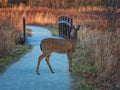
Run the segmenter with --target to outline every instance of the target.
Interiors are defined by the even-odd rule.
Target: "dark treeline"
[[[53,8],[65,8],[63,9],[70,8],[80,8],[78,7],[85,5],[83,6],[90,5],[99,5],[101,3],[100,0],[39,0],[33,1],[35,0],[30,0],[29,5],[32,6],[39,6]]]
[[[21,3],[25,5],[28,5],[29,0],[8,0],[8,5],[13,6],[11,5],[15,5],[19,6]]]
[[[15,6],[19,6],[21,3],[25,5],[28,5],[29,0],[0,0],[0,8],[5,8]]]
[[[0,0],[0,7],[6,7],[19,6],[21,3],[25,5],[25,6],[36,7],[43,7],[54,8],[58,8],[56,9],[61,8],[65,8],[63,9],[70,8],[78,8],[84,6],[90,5],[91,6],[96,6],[105,5],[109,5],[107,6],[112,5],[109,3],[115,4],[116,3],[119,7],[120,5],[120,0]]]

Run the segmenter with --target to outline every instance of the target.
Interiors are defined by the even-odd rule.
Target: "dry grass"
[[[10,52],[16,48],[16,41],[19,36],[19,34],[15,27],[13,27],[15,26],[11,24],[11,20],[10,16],[6,17],[2,17],[1,15],[0,22],[0,57],[2,57],[9,52]]]
[[[9,16],[14,17],[14,24],[16,24],[19,29],[22,29],[22,16],[25,16],[26,18],[26,22],[27,24],[42,25],[51,25],[57,27],[58,25],[58,16],[63,15],[70,15],[73,19],[74,20],[73,23],[75,25],[79,23],[82,24],[86,24],[88,26],[97,24],[96,25],[98,26],[94,26],[99,28],[100,27],[99,24],[103,23],[103,21],[104,19],[98,15],[100,13],[104,10],[101,6],[100,8],[94,7],[88,7],[84,8],[84,7],[79,9],[79,10],[72,8],[74,9],[52,9],[44,7],[39,7],[35,8],[37,7],[32,8],[28,7],[21,6],[17,8],[16,7],[12,8],[2,9],[0,9],[0,14],[4,16],[6,16],[11,15]],[[104,23],[106,23],[105,20]],[[97,22],[96,20],[97,18]]]
[[[79,15],[79,16],[76,22],[74,23],[76,24],[80,23],[81,25],[81,30],[80,30],[78,35],[79,39],[78,46],[76,52],[74,56],[74,60],[73,67],[74,65],[73,78],[73,89],[76,90],[82,89],[87,90],[92,90],[93,88],[96,90],[119,90],[120,88],[119,73],[120,75],[120,34],[120,20],[119,13],[120,15],[120,10],[116,11],[118,12],[116,28],[117,28],[115,32],[109,32],[109,25],[106,18],[103,16],[104,17],[100,17],[104,14],[102,14],[103,9],[95,9],[93,10],[87,10],[86,12],[82,11],[83,13]],[[84,17],[85,15],[86,17],[86,18]]]
[[[79,74],[77,75],[83,78],[81,79],[80,77],[80,84],[78,85],[82,85],[86,87],[91,87],[91,86],[95,88],[95,90],[101,89],[104,90],[116,90],[120,89],[119,75],[120,71],[120,61],[119,63],[120,57],[120,31],[119,29],[115,32],[102,31],[86,29],[84,27],[84,29],[79,31],[79,38],[80,42],[78,45],[80,48],[77,50],[76,55],[80,58],[76,58],[77,60],[77,65],[75,60],[75,63],[74,68],[76,68],[76,71],[73,73]],[[74,85],[74,88],[78,88]],[[86,82],[84,81],[87,80]]]
[[[118,78],[120,71],[119,72],[120,66],[120,61],[119,63],[120,57],[120,41],[119,43],[120,39],[120,31],[115,32],[117,33],[107,32],[95,32],[93,33],[92,31],[92,35],[89,38],[87,42],[88,48],[89,48],[92,55],[91,61],[95,63],[95,65],[97,68],[98,76],[98,80],[100,84],[101,84],[103,88],[108,88],[108,89],[112,88],[114,89],[118,88],[119,82]]]

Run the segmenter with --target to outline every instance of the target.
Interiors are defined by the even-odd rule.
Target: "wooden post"
[[[25,43],[26,33],[25,29],[26,25],[25,20],[25,16],[23,16],[23,45]]]

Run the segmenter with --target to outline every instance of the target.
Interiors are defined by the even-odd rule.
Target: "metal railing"
[[[65,16],[63,15],[58,17],[59,31],[59,36],[66,38],[70,38],[70,34],[72,26],[72,21],[73,21],[71,17],[69,16]]]

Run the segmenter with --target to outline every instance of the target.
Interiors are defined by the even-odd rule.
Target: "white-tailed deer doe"
[[[39,76],[40,72],[39,74],[39,68],[41,60],[45,57],[46,57],[46,61],[48,65],[51,72],[54,73],[54,72],[49,62],[49,59],[52,52],[65,53],[67,53],[69,64],[69,70],[71,73],[72,69],[72,56],[75,51],[77,39],[77,31],[79,30],[80,26],[79,24],[76,29],[74,26],[73,26],[71,30],[70,37],[70,39],[62,39],[48,38],[42,40],[40,45],[41,51],[42,49],[42,53],[39,57],[38,60],[37,69],[36,67],[36,72]]]

